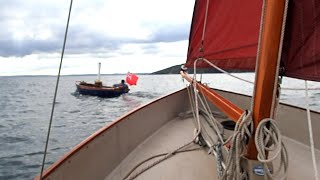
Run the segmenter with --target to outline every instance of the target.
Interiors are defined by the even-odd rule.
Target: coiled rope
[[[229,179],[242,180],[245,175],[245,173],[241,172],[242,170],[240,164],[241,159],[244,155],[244,151],[246,147],[246,143],[252,136],[253,129],[253,125],[251,117],[251,112],[249,111],[245,111],[241,116],[237,122],[235,128],[234,133],[231,137],[230,136],[226,142],[231,142],[231,146],[230,149],[229,154],[226,161],[226,166],[222,179],[226,180]]]
[[[270,118],[266,118],[261,121],[256,129],[255,140],[256,148],[257,146],[258,155],[257,157],[259,161],[263,163],[264,167],[264,171],[270,179],[284,180],[286,178],[288,166],[288,154],[286,148],[283,143],[282,141],[282,137],[276,121]],[[272,174],[271,169],[268,165],[269,164],[275,160],[280,154],[280,160],[281,158],[280,164],[277,170],[272,170],[273,172]],[[269,152],[274,152],[274,153],[273,157],[272,155],[271,157]],[[280,172],[283,171],[282,173]]]

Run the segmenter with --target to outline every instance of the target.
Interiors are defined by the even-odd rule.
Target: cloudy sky
[[[127,71],[139,73],[147,73],[156,71],[167,67],[185,62],[188,42],[188,37],[192,15],[194,0],[74,0],[73,5],[63,65],[62,74],[93,74],[97,72],[98,61],[102,63],[101,73],[126,73]],[[11,0],[6,1],[2,0],[0,4],[0,76],[15,75],[57,75],[70,0]]]

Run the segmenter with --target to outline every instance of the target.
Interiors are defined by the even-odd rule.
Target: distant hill
[[[181,69],[181,68],[182,63],[181,65],[177,65],[161,70],[151,73],[152,74],[179,74]],[[197,73],[219,73],[221,72],[213,68],[204,68],[202,69],[197,69]],[[189,69],[186,71],[190,74],[194,73],[193,69]],[[247,71],[243,71],[236,70],[232,71],[227,71],[230,72],[249,72]]]
[[[161,70],[151,73],[152,74],[179,74],[181,69],[181,65],[174,65],[176,66],[169,67],[165,69]]]

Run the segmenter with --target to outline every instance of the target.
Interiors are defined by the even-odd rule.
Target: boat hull
[[[128,88],[116,87],[105,87],[107,86],[99,87],[95,87],[92,85],[81,85],[80,83],[76,83],[77,90],[79,93],[80,94],[85,95],[96,96],[106,98],[118,97],[119,96],[122,94],[130,92]]]
[[[183,114],[191,110],[187,88],[166,96],[158,99],[127,114],[93,134],[74,148],[67,154],[47,169],[44,174],[44,179],[77,179],[81,180],[90,179],[122,179],[139,163],[155,154],[170,152],[180,146],[192,139],[195,127],[189,117],[183,117]],[[288,148],[290,162],[288,176],[289,179],[313,179],[312,164],[308,153],[309,147],[308,131],[305,110],[303,109],[283,104],[279,104],[277,118],[281,128],[285,143]],[[182,153],[162,162],[157,166],[142,174],[138,179],[218,179],[218,175],[216,171],[216,159],[211,155],[206,154],[208,149],[204,148],[201,150],[188,153]],[[244,109],[250,109],[251,103],[251,97],[243,95],[222,91],[216,91],[221,95],[227,98]],[[320,113],[312,112],[311,114],[313,126],[320,127]],[[320,137],[320,132],[314,131],[316,154],[319,157],[320,142],[318,138]],[[211,106],[213,112],[217,111],[216,107]]]

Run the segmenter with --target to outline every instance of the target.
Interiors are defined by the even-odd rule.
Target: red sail
[[[306,0],[293,0],[289,2],[289,8],[287,16],[287,20],[284,43],[283,44],[282,62],[281,62],[284,69],[284,75],[290,77],[303,79],[308,80],[320,81],[320,1]]]
[[[188,67],[193,68],[194,61],[199,57],[205,58],[214,64],[224,69],[249,70],[254,70],[256,57],[262,6],[262,0],[247,0],[243,1],[227,0],[208,0],[209,2],[207,7],[207,0],[197,0],[195,5],[189,40],[189,44],[187,61],[185,66]],[[197,67],[202,68],[211,67],[206,63],[198,62]],[[206,10],[208,6],[207,19],[206,24],[205,22]],[[203,34],[204,27],[205,29],[204,36]],[[203,35],[204,37],[202,42]]]
[[[255,65],[262,7],[262,0],[247,0],[243,1],[225,0],[196,0],[190,33],[186,67],[193,68],[195,60],[200,57],[205,58],[222,69],[231,70],[255,70]],[[287,20],[282,52],[281,65],[283,70],[282,75],[290,77],[308,80],[320,81],[320,0],[290,0],[287,16]],[[211,68],[207,63],[201,61],[197,64],[197,68]]]

